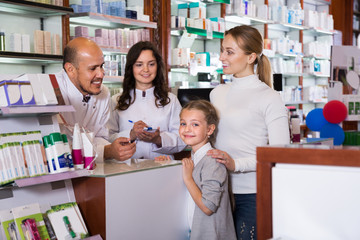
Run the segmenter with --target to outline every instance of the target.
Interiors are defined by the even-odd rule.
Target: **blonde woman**
[[[234,222],[238,239],[256,239],[256,148],[259,146],[279,144],[286,144],[290,142],[287,111],[278,93],[272,89],[271,67],[268,58],[262,54],[263,46],[263,39],[258,30],[250,26],[238,26],[227,31],[222,43],[220,60],[222,61],[224,74],[232,75],[232,83],[219,85],[211,92],[210,97],[212,103],[218,111],[220,120],[215,148],[207,153],[218,160],[217,161],[225,165],[230,172],[232,190],[235,200]]]

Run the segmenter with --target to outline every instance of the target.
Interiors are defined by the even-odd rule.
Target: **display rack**
[[[0,0],[0,12],[10,12],[15,14],[19,14],[23,15],[41,17],[55,16],[64,15],[71,13],[73,13],[73,9],[68,7],[54,5],[31,1],[23,0],[15,0],[17,1],[9,0]]]
[[[47,183],[64,180],[76,178],[81,177],[88,176],[92,174],[92,170],[83,169],[81,170],[69,171],[61,173],[50,174],[34,177],[24,178],[20,179],[16,179],[14,182],[15,186],[20,187],[24,187],[41,184]]]
[[[139,20],[127,18],[120,17],[88,12],[86,13],[77,13],[71,14],[70,19],[70,24],[77,25],[91,26],[95,26],[109,28],[123,28],[127,27],[136,28],[157,28],[157,23],[155,22],[150,22]]]

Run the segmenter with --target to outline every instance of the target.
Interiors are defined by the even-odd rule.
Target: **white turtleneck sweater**
[[[112,97],[111,115],[107,125],[108,125],[110,137],[109,136],[110,141],[114,141],[118,137],[129,137],[133,124],[129,122],[129,120],[136,122],[141,120],[149,126],[155,128],[160,127],[160,134],[162,141],[162,147],[160,148],[155,144],[141,141],[137,141],[136,146],[136,151],[132,158],[138,158],[153,159],[158,156],[163,155],[169,155],[173,158],[172,154],[183,150],[186,145],[181,139],[178,132],[179,130],[180,120],[179,115],[181,110],[181,106],[176,96],[171,93],[167,93],[170,99],[170,103],[163,107],[156,107],[155,103],[154,88],[153,87],[144,91],[136,89],[136,98],[133,104],[130,105],[128,109],[123,111],[114,110],[117,104]],[[131,95],[133,98],[133,91],[131,91]]]
[[[235,171],[231,173],[231,181],[233,193],[237,194],[256,193],[256,147],[268,145],[289,144],[290,140],[288,123],[287,110],[278,93],[259,80],[257,74],[241,78],[232,77],[232,83],[220,85],[213,90],[210,95],[211,101],[218,111],[220,119],[215,147],[226,152],[235,160]]]

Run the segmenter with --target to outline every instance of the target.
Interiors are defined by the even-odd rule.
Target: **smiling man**
[[[60,113],[63,119],[67,124],[72,125],[76,123],[94,133],[95,139],[95,143],[97,146],[98,159],[101,160],[104,158],[113,158],[121,161],[130,158],[134,153],[136,149],[135,143],[128,144],[130,139],[126,138],[119,138],[111,144],[106,140],[108,137],[108,130],[106,126],[110,113],[110,97],[109,90],[102,83],[104,76],[104,59],[102,51],[95,42],[85,38],[80,37],[74,39],[68,43],[64,50],[63,70],[56,75],[57,80],[66,105],[71,105],[75,108],[75,112]]]

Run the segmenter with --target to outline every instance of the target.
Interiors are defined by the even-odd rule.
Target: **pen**
[[[135,123],[131,120],[128,120],[128,122],[133,123]]]

